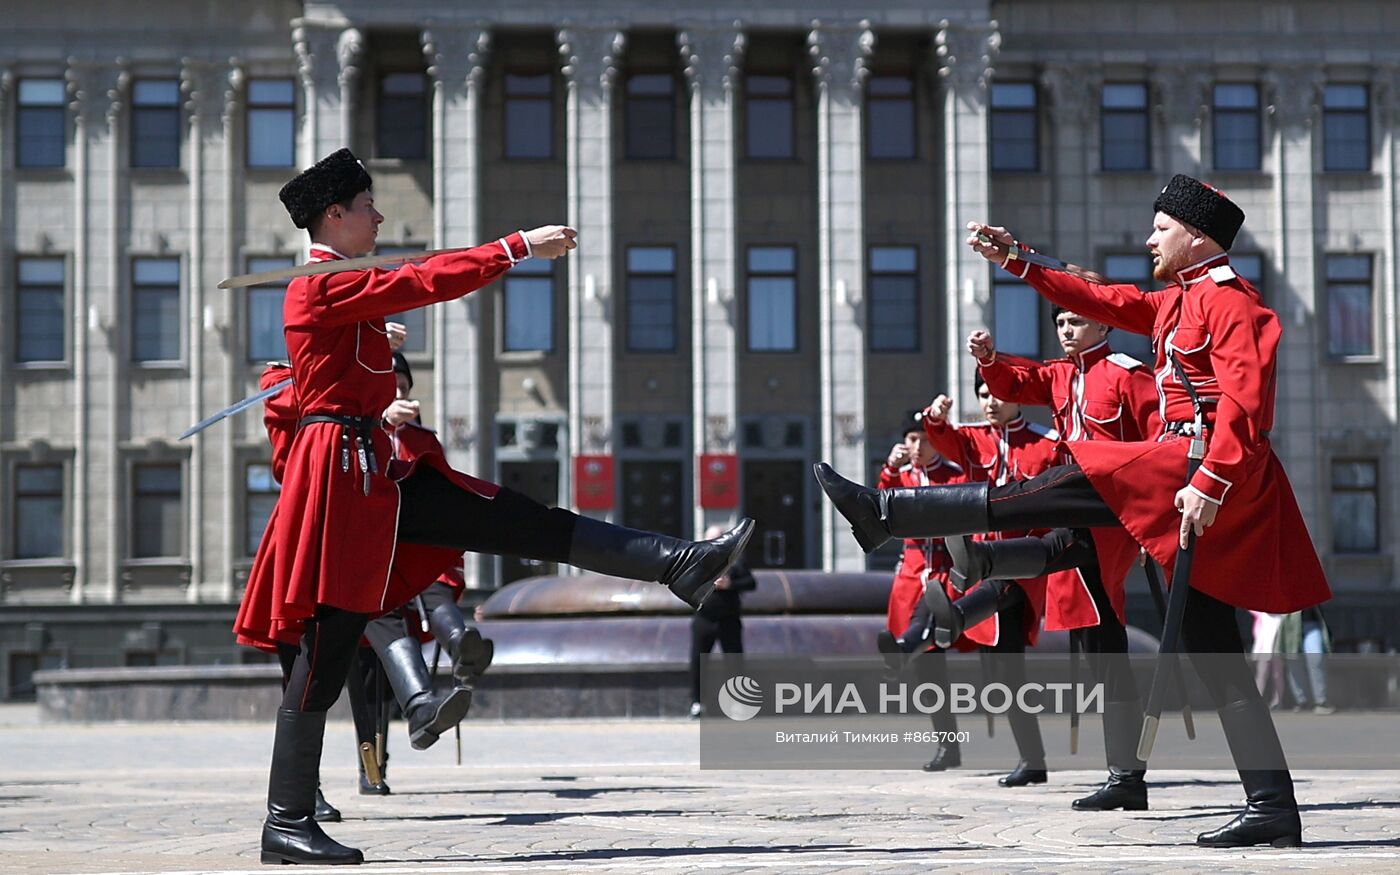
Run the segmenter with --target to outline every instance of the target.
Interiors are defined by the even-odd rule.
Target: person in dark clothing
[[[742,562],[736,562],[727,574],[716,581],[713,592],[705,599],[693,615],[692,622],[690,669],[692,700],[690,716],[695,719],[703,715],[700,669],[702,657],[711,652],[717,641],[725,654],[743,653],[741,613],[741,593],[755,589],[756,583],[752,573]],[[724,532],[719,526],[711,526],[704,537],[711,538],[710,532]]]

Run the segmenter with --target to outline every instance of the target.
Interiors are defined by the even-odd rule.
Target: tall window
[[[1231,252],[1229,256],[1230,265],[1237,274],[1245,279],[1259,291],[1262,297],[1265,292],[1263,255],[1256,253],[1242,253]]]
[[[1104,264],[1104,273],[1113,283],[1131,283],[1145,290],[1155,289],[1157,285],[1152,275],[1152,262],[1149,253],[1107,255]],[[1150,365],[1155,361],[1150,337],[1115,328],[1109,336],[1110,344],[1114,350],[1128,354]]]
[[[991,169],[998,171],[1034,171],[1038,169],[1038,137],[1037,96],[1035,84],[1026,82],[1007,82],[992,84],[990,105]]]
[[[138,168],[170,168],[179,166],[180,128],[180,93],[178,80],[172,79],[147,79],[134,81],[132,92],[130,158],[131,166]]]
[[[1337,358],[1371,356],[1374,352],[1374,323],[1372,277],[1372,258],[1368,255],[1333,255],[1326,255],[1326,282],[1328,325],[1328,355]]]
[[[65,275],[64,258],[20,257],[17,264],[17,313],[13,325],[17,362],[56,362],[65,359]]]
[[[748,158],[771,159],[793,158],[795,154],[793,81],[790,76],[749,74],[746,78],[746,154]]]
[[[675,157],[675,77],[669,73],[648,73],[629,76],[626,83],[625,128],[625,156],[630,159],[670,159]]]
[[[1332,465],[1332,495],[1331,499],[1333,550],[1339,553],[1376,553],[1379,549],[1379,524],[1378,465],[1374,459],[1362,460],[1333,460]]]
[[[406,354],[426,353],[429,347],[429,310],[425,306],[413,310],[387,316],[385,322],[397,322],[405,325],[407,336],[401,351]],[[391,255],[422,251],[422,246],[381,246],[376,249],[376,254]],[[396,269],[402,265],[390,265],[388,269]]]
[[[283,306],[287,284],[286,280],[278,282],[254,286],[246,292],[248,309],[247,340],[248,360],[255,362],[282,361],[288,358],[285,339],[283,317]],[[257,257],[248,259],[248,273],[255,273],[293,266],[293,259],[289,257]]]
[[[869,254],[868,321],[870,350],[876,352],[910,352],[919,350],[918,266],[917,249],[912,246],[880,246],[871,248]]]
[[[267,167],[291,167],[295,165],[295,87],[292,79],[253,79],[248,82],[247,94],[246,157],[247,166],[254,168]]]
[[[63,555],[63,506],[64,494],[62,466],[57,464],[27,465],[16,465],[13,513],[14,558],[25,559],[59,557]]]
[[[17,154],[16,161],[19,168],[51,168],[65,166],[66,122],[66,88],[62,78],[26,78],[18,82],[16,126]]]
[[[627,345],[630,352],[673,352],[676,348],[676,280],[675,249],[669,246],[655,247],[630,247],[627,252]]]
[[[551,158],[553,153],[553,75],[546,73],[537,75],[505,74],[504,133],[504,154],[506,158]]]
[[[748,347],[750,351],[787,352],[796,350],[796,248],[789,246],[759,246],[748,249],[748,309]]]
[[[420,159],[427,157],[428,126],[428,92],[426,75],[416,72],[385,73],[380,78],[376,122],[376,155],[381,158]]]
[[[506,274],[503,298],[503,350],[507,352],[528,351],[551,352],[554,346],[554,320],[552,262],[541,259],[530,259],[516,265]]]
[[[150,361],[174,361],[180,358],[180,268],[178,258],[134,258],[132,266],[133,297],[132,316],[132,359],[139,362]]]
[[[1101,133],[1102,169],[1107,170],[1145,170],[1150,168],[1150,134],[1147,86],[1141,83],[1110,83],[1103,86],[1101,102]]]
[[[917,156],[914,85],[910,76],[873,76],[867,87],[867,157],[874,159],[911,159]]]
[[[280,492],[280,484],[273,478],[271,466],[267,464],[251,464],[246,467],[245,488],[245,555],[251,556],[255,555]]]
[[[1324,169],[1328,171],[1365,171],[1370,169],[1370,142],[1368,89],[1364,84],[1329,84],[1324,87],[1323,119]]]
[[[1261,166],[1261,136],[1259,91],[1257,85],[1250,83],[1221,83],[1215,85],[1213,91],[1213,120],[1214,166],[1216,170],[1258,170]]]
[[[1003,271],[997,270],[992,284],[993,321],[993,337],[998,351],[1029,357],[1040,357],[1041,323],[1042,306],[1038,295],[1028,284]]]
[[[180,556],[182,552],[182,473],[180,464],[138,464],[133,466],[132,547],[132,558],[159,558]]]

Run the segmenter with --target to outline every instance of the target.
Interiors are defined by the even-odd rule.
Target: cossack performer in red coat
[[[296,639],[299,649],[278,715],[261,852],[266,863],[359,863],[364,855],[329,839],[313,819],[326,712],[338,697],[368,618],[411,599],[467,551],[546,559],[626,578],[659,582],[697,606],[745,546],[753,524],[749,519],[714,541],[692,542],[615,526],[532,501],[525,496],[452,470],[439,452],[424,452],[390,477],[391,444],[379,421],[396,392],[385,316],[460,297],[491,282],[524,258],[557,258],[576,246],[573,229],[548,225],[465,250],[448,251],[394,270],[346,270],[299,277],[289,282],[284,303],[284,329],[296,387],[297,429],[289,450],[276,511],[260,545],[235,626],[239,640],[265,647]],[[296,226],[310,232],[313,262],[337,261],[371,252],[383,217],[374,207],[370,176],[349,150],[342,148],[288,182],[278,194]],[[395,557],[407,543],[440,551],[435,566],[417,549],[410,568]]]
[[[1019,276],[1053,302],[1096,321],[1152,336],[1163,434],[1155,441],[1125,443],[1088,441],[1067,444],[1074,461],[1027,481],[989,488],[951,486],[908,491],[899,502],[840,477],[826,465],[818,465],[817,477],[864,547],[872,548],[888,537],[951,535],[1018,526],[1124,527],[1168,570],[1178,545],[1186,547],[1189,531],[1196,533],[1196,554],[1181,627],[1182,640],[1216,706],[1246,793],[1247,807],[1224,827],[1198,835],[1197,843],[1209,847],[1300,844],[1301,826],[1291,777],[1271,718],[1243,658],[1235,608],[1286,614],[1329,599],[1330,589],[1283,469],[1271,447],[1280,323],[1252,285],[1232,271],[1227,254],[1245,214],[1218,189],[1177,174],[1154,201],[1153,231],[1145,242],[1154,259],[1154,278],[1173,284],[1159,292],[1089,280],[1066,271],[1050,271],[1014,257],[1020,246],[1004,228],[969,222],[969,247]],[[1184,487],[1189,439],[1193,434],[1206,442],[1204,462]],[[1200,397],[1200,429],[1190,390]],[[1186,382],[1179,380],[1172,361],[1180,363]]]
[[[985,418],[982,422],[953,425],[946,420],[953,403],[946,395],[938,396],[922,414],[922,423],[934,447],[965,470],[967,482],[1003,484],[1029,478],[1057,464],[1059,452],[1058,436],[1053,430],[1024,419],[1019,405],[994,395],[980,377],[976,381],[977,397]],[[963,594],[950,574],[947,587],[925,589],[926,606],[954,604],[978,605],[978,618],[950,635],[935,627],[932,636],[937,646],[969,649],[978,644],[991,655],[988,660],[996,680],[1015,690],[1025,684],[1024,650],[1039,637],[1049,579],[1044,575],[1023,575],[1019,580],[991,579],[980,581]],[[998,781],[1005,787],[1047,782],[1043,741],[1035,714],[1012,708],[1006,715],[1020,755],[1016,768]],[[985,534],[988,539],[1015,538],[1027,534],[1025,528]]]
[[[971,580],[1059,570],[1048,579],[1045,628],[1070,631],[1072,649],[1085,652],[1095,682],[1103,684],[1106,694],[1103,719],[1108,778],[1098,790],[1071,803],[1075,810],[1145,810],[1149,805],[1144,763],[1135,755],[1142,710],[1135,679],[1126,657],[1127,645],[1124,580],[1140,548],[1124,528],[1058,528],[1040,537],[1040,544],[1022,539],[977,542],[968,537],[950,539],[956,575]],[[1156,387],[1145,364],[1110,348],[1111,327],[1058,306],[1053,309],[1057,337],[1067,357],[1040,362],[999,353],[989,332],[973,331],[967,345],[989,387],[998,394],[1021,402],[1049,405],[1062,441],[1143,441],[1161,434]],[[1062,461],[1071,460],[1069,447],[1062,447]]]

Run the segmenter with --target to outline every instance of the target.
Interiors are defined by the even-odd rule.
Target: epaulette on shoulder
[[[1236,279],[1237,275],[1233,269],[1229,264],[1225,264],[1209,268],[1207,274],[1211,280],[1219,284],[1227,282]]]
[[[1060,437],[1059,433],[1056,429],[1032,422],[1028,422],[1027,427],[1033,432],[1050,440],[1058,441]]]
[[[1146,366],[1143,362],[1125,353],[1119,352],[1115,352],[1106,357],[1107,361],[1124,369],[1129,370]]]

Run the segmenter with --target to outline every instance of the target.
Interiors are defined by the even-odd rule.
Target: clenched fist
[[[577,247],[576,237],[578,233],[575,229],[561,225],[546,225],[522,233],[530,245],[532,256],[545,259],[554,259]]]

